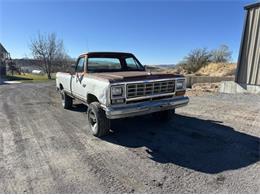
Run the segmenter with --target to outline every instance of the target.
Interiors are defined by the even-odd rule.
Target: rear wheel
[[[110,125],[110,121],[106,116],[105,111],[101,108],[100,103],[96,102],[92,102],[89,106],[87,111],[87,115],[88,121],[90,128],[92,134],[97,137],[101,137],[109,133]]]
[[[63,108],[67,109],[71,108],[73,103],[73,99],[64,92],[64,90],[61,90],[61,96],[62,104]]]
[[[175,113],[175,109],[171,109],[173,110],[167,110],[154,113],[153,112],[153,117],[158,120],[162,121],[166,121],[169,120],[174,117]]]

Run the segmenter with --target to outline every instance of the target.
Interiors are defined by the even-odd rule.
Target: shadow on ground
[[[87,106],[86,106],[83,104],[76,104],[74,103],[72,107],[73,108],[70,108],[71,111],[82,112],[87,112]]]
[[[30,78],[27,78],[16,76],[7,75],[5,78],[6,80],[11,81],[19,81],[30,80],[34,80]]]
[[[151,117],[138,117],[113,121],[112,128],[113,133],[103,138],[103,140],[119,145],[131,148],[147,147],[146,152],[149,157],[153,160],[160,163],[171,163],[197,171],[207,173],[217,173],[228,170],[232,170],[242,168],[259,161],[260,138],[259,138],[236,131],[232,128],[224,125],[219,121],[203,120],[198,118],[178,115],[172,120],[167,122],[158,122]]]

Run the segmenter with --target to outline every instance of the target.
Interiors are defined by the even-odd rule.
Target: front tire
[[[70,109],[71,108],[73,103],[73,99],[64,92],[64,90],[61,90],[61,95],[62,105],[64,109]]]
[[[87,111],[87,115],[88,121],[90,128],[92,134],[97,137],[101,137],[108,134],[110,129],[110,121],[106,116],[105,111],[101,108],[100,103],[96,102],[92,102],[89,106]]]

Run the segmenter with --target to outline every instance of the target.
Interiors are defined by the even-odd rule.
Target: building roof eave
[[[260,1],[258,1],[258,2],[246,5],[245,7],[244,5],[244,9],[247,10],[252,9],[250,8],[260,7]]]

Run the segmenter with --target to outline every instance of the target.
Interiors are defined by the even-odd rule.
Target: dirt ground
[[[117,120],[113,122],[111,134],[101,139],[95,138],[89,133],[85,115],[86,107],[76,103],[72,110],[63,110],[60,103],[60,96],[56,93],[54,82],[49,83],[0,85],[0,193],[140,193],[256,193],[260,193],[260,100],[260,96],[252,95],[202,94],[190,97],[190,105],[177,109],[175,118],[167,122],[154,121],[150,116]]]

